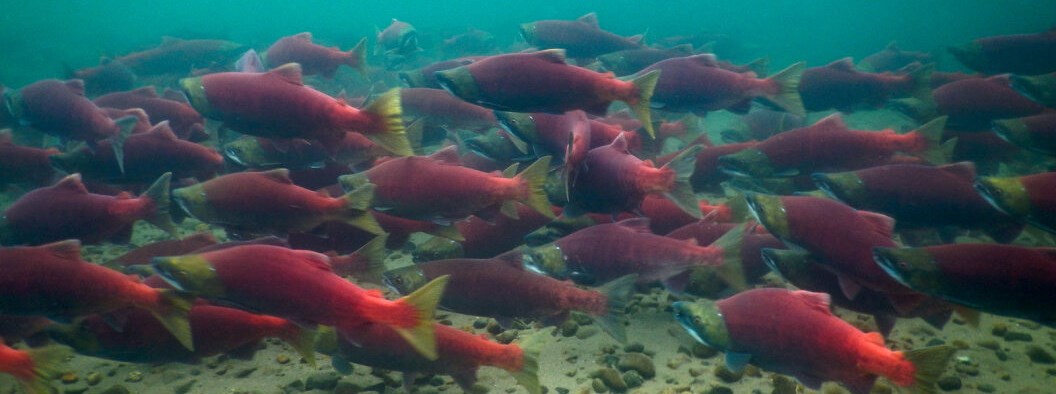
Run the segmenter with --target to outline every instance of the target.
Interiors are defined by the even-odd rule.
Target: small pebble
[[[656,375],[655,366],[652,360],[647,356],[641,353],[627,353],[620,357],[617,367],[620,371],[624,371],[633,370],[637,371],[640,375],[646,379],[650,379]]]
[[[1028,333],[1012,331],[1008,331],[1004,336],[1004,339],[1009,342],[1018,341],[1026,342],[1030,342],[1033,340],[1032,336]]]
[[[585,327],[580,326],[575,335],[576,339],[586,339],[596,335],[599,331],[597,328],[589,326]]]
[[[93,371],[93,372],[88,373],[86,377],[86,381],[88,385],[94,386],[101,382],[102,378],[101,374]]]
[[[727,383],[733,383],[739,381],[743,376],[743,371],[735,372],[729,369],[723,365],[718,365],[714,371],[714,375],[723,381]]]
[[[627,389],[627,385],[618,371],[611,368],[602,368],[591,374],[591,376],[599,379],[608,387],[614,391],[624,391]]]
[[[1033,363],[1042,364],[1052,364],[1056,363],[1056,359],[1047,351],[1040,347],[1035,345],[1032,345],[1027,348],[1026,353],[1027,355]]]
[[[999,337],[1004,337],[1008,331],[1008,326],[1003,323],[994,324],[991,330],[991,335]]]
[[[127,374],[127,375],[125,379],[126,382],[138,382],[142,380],[143,378],[143,373],[139,371],[132,371]]]
[[[60,379],[63,384],[69,384],[76,383],[79,379],[78,375],[76,373],[72,372],[65,372],[61,375]]]
[[[495,336],[497,342],[504,344],[508,344],[512,342],[517,338],[519,334],[517,330],[510,329],[512,330],[507,330]]]
[[[937,383],[938,387],[944,391],[951,391],[958,390],[962,387],[962,383],[959,377],[953,376],[947,376],[940,379]]]
[[[708,394],[733,394],[734,392],[732,389],[724,386],[714,386],[709,389],[709,390],[705,392]]]
[[[566,337],[570,337],[575,336],[579,327],[575,321],[571,319],[567,319],[560,325],[559,329],[562,336]]]
[[[639,387],[643,384],[645,379],[636,371],[630,370],[625,372],[622,376],[623,380],[629,388],[635,388]]]
[[[772,390],[771,394],[796,394],[798,384],[793,380],[785,376],[781,375],[773,374],[771,379],[772,379],[773,390]]]
[[[595,393],[606,393],[610,390],[601,379],[596,378],[592,380],[591,385]]]
[[[988,393],[992,393],[996,391],[996,387],[990,384],[986,383],[982,383],[977,385],[977,389],[981,392]]]
[[[275,361],[280,364],[288,364],[290,361],[290,357],[284,354],[280,354],[276,356]]]
[[[628,353],[633,352],[642,353],[645,349],[645,347],[642,343],[638,342],[634,342],[624,346],[623,351]]]
[[[131,394],[131,391],[122,385],[118,384],[110,387],[105,390],[100,392],[99,394]]]

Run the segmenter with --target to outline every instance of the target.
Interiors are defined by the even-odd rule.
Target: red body
[[[208,139],[208,135],[205,130],[203,117],[187,103],[170,99],[159,97],[152,85],[126,92],[112,93],[94,99],[97,106],[121,109],[140,108],[148,114],[151,122],[158,123],[168,120],[175,134],[181,139],[197,141]]]
[[[518,219],[510,218],[504,215],[499,215],[494,218],[493,224],[474,216],[454,224],[464,239],[461,243],[464,258],[491,258],[524,244],[523,238],[531,232],[550,222],[552,218],[547,217],[522,204],[518,204],[517,209]],[[559,214],[559,209],[555,209],[555,214]]]
[[[842,112],[850,112],[862,106],[876,108],[881,107],[891,98],[910,96],[916,84],[914,78],[909,75],[898,75],[887,73],[873,73],[858,71],[849,59],[843,59],[822,67],[808,68],[803,72],[799,87],[799,91],[805,107],[808,111],[818,111],[830,109],[836,109]]]
[[[561,48],[566,50],[569,57],[580,59],[588,59],[607,53],[641,47],[641,43],[600,29],[595,15],[592,13],[573,21],[563,20],[542,20],[521,26],[521,33],[527,42],[539,48]]]
[[[679,112],[694,112],[702,115],[708,112],[729,108],[761,96],[776,93],[781,89],[774,81],[759,79],[752,74],[741,74],[720,68],[712,55],[701,55],[668,59],[649,66],[634,75],[643,75],[653,70],[661,70],[661,75],[652,99],[654,106],[670,111]]]
[[[461,100],[445,90],[437,88],[406,88],[400,90],[403,115],[408,119],[424,118],[431,125],[442,126],[448,128],[481,131],[494,127],[498,127],[498,123],[492,110]]]
[[[83,80],[60,81],[56,80],[44,80],[29,85],[21,89],[12,111],[22,121],[41,131],[66,139],[85,141],[91,143],[119,134],[119,127],[109,118],[105,112],[85,97]]]
[[[165,173],[172,172],[174,178],[179,179],[195,177],[202,181],[211,178],[223,167],[224,159],[216,150],[199,144],[179,139],[167,125],[159,124],[150,131],[131,135],[124,141],[124,172],[119,168],[110,140],[101,141],[94,150],[84,147],[66,154],[56,156],[51,159],[66,171],[80,173],[85,179],[117,183],[149,183]]]
[[[179,240],[164,240],[141,246],[126,253],[110,262],[124,266],[149,264],[154,257],[167,256],[178,256],[191,253],[205,247],[218,244],[218,242],[212,234],[207,232],[200,232]]]
[[[54,186],[37,189],[24,195],[12,204],[4,211],[14,244],[40,244],[68,239],[77,239],[85,243],[99,243],[117,236],[127,236],[131,234],[132,226],[136,221],[154,216],[157,204],[149,196],[131,197],[126,192],[115,197],[89,193],[78,175],[66,177]]]
[[[571,204],[585,211],[599,213],[615,213],[639,208],[648,193],[663,193],[675,187],[675,172],[665,167],[657,168],[650,163],[637,158],[628,152],[628,145],[626,139],[618,138],[612,144],[592,149],[586,155],[582,163],[574,171],[573,180],[570,185]]]
[[[8,374],[23,382],[31,381],[37,378],[34,371],[36,366],[33,360],[27,351],[15,349],[0,343],[0,373]]]
[[[352,51],[346,52],[334,47],[325,47],[312,42],[312,34],[307,32],[281,38],[268,48],[266,54],[268,64],[272,67],[277,67],[287,63],[296,63],[300,64],[305,75],[321,74],[328,78],[332,77],[340,65],[347,65],[353,68],[360,69],[364,67],[356,53]]]
[[[37,186],[48,185],[57,173],[50,163],[49,156],[59,154],[58,150],[53,148],[45,149],[16,145],[12,140],[12,136],[9,130],[0,132],[0,189],[9,184],[28,183]]]
[[[1030,208],[1030,216],[1032,220],[1045,224],[1050,228],[1056,228],[1056,172],[1048,172],[1044,173],[1020,177],[1020,181],[1029,196]]]
[[[765,369],[795,376],[811,388],[818,389],[822,381],[837,381],[847,385],[854,393],[868,393],[878,374],[887,377],[900,386],[912,385],[915,368],[900,352],[885,349],[882,336],[875,333],[865,333],[835,316],[829,311],[828,298],[825,294],[779,289],[754,289],[717,302],[730,337],[731,346],[725,350],[751,354],[751,363]]]
[[[976,71],[989,74],[1008,73],[1027,75],[1043,74],[1056,71],[1056,28],[1037,34],[1024,34],[987,37],[974,40],[968,47],[970,52],[975,52],[967,56],[963,56],[954,49],[950,49],[954,54],[963,63]]]
[[[764,248],[779,249],[787,249],[782,241],[770,234],[765,233],[745,233],[741,241],[740,260],[745,277],[750,281],[759,279],[770,271],[762,259],[760,250]],[[735,223],[718,223],[699,221],[678,228],[666,234],[667,237],[682,240],[695,239],[698,245],[709,245],[739,225]],[[757,229],[763,229],[760,225]]]
[[[1054,111],[1035,102],[1015,91],[1011,86],[1007,74],[986,78],[970,78],[949,83],[933,90],[933,97],[939,113],[949,116],[948,127],[965,131],[989,130],[991,122],[996,119],[1016,118]]]

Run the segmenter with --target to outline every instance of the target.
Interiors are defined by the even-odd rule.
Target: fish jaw
[[[749,210],[757,221],[762,224],[771,233],[777,237],[786,240],[793,238],[788,221],[787,214],[782,201],[778,196],[749,193],[745,197]]]
[[[1016,178],[981,177],[976,180],[974,185],[975,189],[992,205],[999,210],[1013,217],[1022,217],[1030,214],[1030,200],[1027,191],[1020,180]]]
[[[192,293],[207,298],[223,298],[226,293],[224,284],[213,266],[202,255],[187,255],[171,257],[160,257],[153,259],[151,264],[155,271],[167,282],[179,290]]]
[[[851,205],[865,201],[865,184],[855,172],[844,172],[842,173],[815,173],[810,176],[812,180],[818,188],[831,197]]]
[[[772,177],[778,175],[768,156],[758,149],[749,148],[733,154],[722,156],[718,159],[720,169],[728,174],[737,175],[763,177]]]
[[[402,295],[406,295],[411,293],[428,283],[429,279],[425,275],[419,267],[413,265],[384,272],[382,275],[382,281],[384,285]]]
[[[695,339],[701,343],[714,348],[722,350],[730,349],[732,345],[730,335],[720,310],[714,302],[706,301],[691,302],[683,301],[672,304],[673,311],[676,321]]]
[[[530,248],[524,253],[523,258],[524,266],[528,269],[534,272],[560,279],[566,278],[569,274],[567,265],[565,261],[566,257],[557,244],[550,243],[545,245]]]
[[[876,262],[887,274],[900,283],[912,289],[926,293],[933,294],[942,288],[942,273],[927,250],[923,248],[873,248],[873,255]]]

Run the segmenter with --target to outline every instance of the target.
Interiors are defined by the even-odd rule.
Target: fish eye
[[[907,261],[900,261],[898,264],[899,268],[903,269],[904,270],[908,270],[910,267]]]
[[[392,279],[392,283],[395,285],[402,285],[403,283],[403,279],[400,277],[396,277]]]

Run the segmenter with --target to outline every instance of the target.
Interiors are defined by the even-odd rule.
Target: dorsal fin
[[[81,242],[75,239],[71,239],[47,244],[40,246],[40,247],[53,254],[66,260],[79,262],[81,255]]]
[[[628,143],[624,134],[622,133],[616,137],[610,145],[612,148],[622,153],[629,153],[628,147]]]
[[[306,41],[312,41],[313,37],[311,32],[303,32],[295,35],[293,35],[293,38]]]
[[[626,37],[627,41],[637,44],[642,44],[644,40],[645,35],[643,34],[637,34],[632,36]]]
[[[937,168],[953,175],[963,180],[970,181],[974,181],[976,174],[976,168],[974,163],[969,161],[965,161],[939,166]]]
[[[650,225],[650,219],[646,217],[636,217],[634,218],[627,219],[614,223],[620,226],[634,231],[638,233],[646,233],[651,234]]]
[[[260,175],[278,182],[287,184],[291,184],[293,183],[289,175],[289,170],[285,168],[279,168],[277,169],[271,170],[259,173]]]
[[[999,74],[986,78],[987,82],[995,83],[1004,86],[1010,85],[1011,81],[1011,74]]]
[[[148,86],[141,87],[128,92],[133,94],[148,97],[157,98],[158,95],[154,86],[152,85],[146,85]]]
[[[276,76],[291,83],[303,86],[302,67],[297,63],[288,63],[268,71],[267,74]]]
[[[825,66],[827,68],[837,69],[839,70],[852,72],[856,70],[855,66],[851,57],[847,57],[834,61]]]
[[[164,140],[177,140],[178,138],[172,130],[168,120],[165,120],[153,126],[147,133],[151,134],[151,135]]]
[[[85,96],[85,87],[83,79],[71,79],[69,80],[63,81],[64,86],[71,92],[80,96]]]
[[[175,101],[185,104],[189,105],[191,103],[184,92],[167,88],[163,92],[161,97],[168,100]]]
[[[566,53],[564,49],[549,49],[533,52],[531,55],[539,58],[553,63],[566,64]]]
[[[898,52],[900,52],[900,50],[897,45],[896,41],[892,41],[886,45],[884,49],[886,50],[890,50]]]
[[[70,191],[82,194],[88,194],[88,191],[85,186],[79,173],[75,173],[68,176],[64,178],[54,185],[53,188],[57,188],[66,189]]]
[[[871,225],[873,231],[882,236],[889,239],[893,237],[895,221],[893,218],[879,213],[860,210],[856,212]]]
[[[306,250],[296,250],[295,252],[301,259],[303,261],[314,268],[328,272],[332,272],[332,269],[329,257],[323,254]]]
[[[522,251],[518,249],[515,249],[508,252],[498,255],[492,259],[501,263],[520,270],[524,270],[523,260],[522,259],[523,255]]]
[[[717,58],[714,54],[708,53],[694,55],[687,58],[699,65],[709,67],[718,67]]]
[[[161,46],[164,46],[173,45],[181,41],[181,39],[169,36],[162,36],[162,39]]]
[[[802,300],[807,306],[831,315],[830,302],[831,304],[831,298],[830,294],[798,290],[793,292],[793,295]]]
[[[823,118],[817,121],[814,125],[810,126],[812,128],[827,129],[831,128],[847,130],[847,127],[839,112],[837,112]]]
[[[598,22],[596,13],[592,12],[584,15],[576,19],[576,21],[587,25],[596,29],[601,29]]]
[[[694,50],[692,44],[683,44],[671,48],[670,51],[672,51],[678,53],[683,53],[689,55],[693,54]]]
[[[439,150],[428,156],[431,159],[445,163],[455,165],[461,165],[461,158],[458,153],[458,149],[456,145],[451,145]]]

